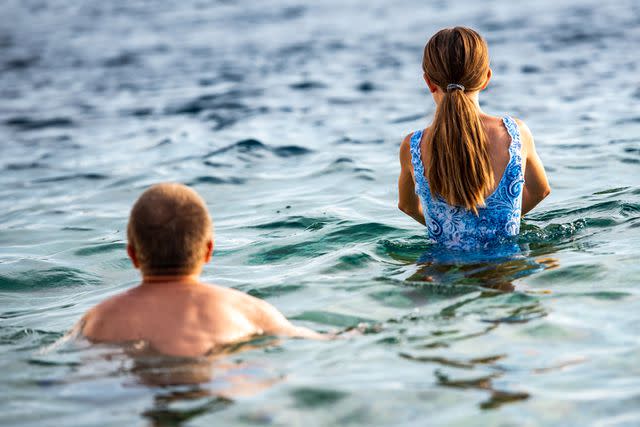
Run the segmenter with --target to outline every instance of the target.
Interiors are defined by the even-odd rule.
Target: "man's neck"
[[[173,285],[184,286],[198,284],[199,282],[199,273],[193,273],[191,274],[144,274],[140,286],[149,286],[161,283],[164,285]]]

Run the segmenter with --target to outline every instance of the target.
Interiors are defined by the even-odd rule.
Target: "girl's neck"
[[[481,108],[479,102],[479,91],[474,92],[466,93],[465,92],[465,96],[469,97],[471,99],[478,110],[480,114],[484,114],[484,113]],[[441,101],[444,94],[441,90],[439,90],[433,94],[434,100],[438,105],[439,105]]]

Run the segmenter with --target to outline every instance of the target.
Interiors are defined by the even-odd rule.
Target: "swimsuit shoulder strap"
[[[511,138],[511,143],[509,149],[510,153],[512,154],[517,152],[518,154],[521,150],[521,142],[519,129],[517,123],[513,118],[509,116],[505,116],[502,120]]]
[[[516,167],[519,169],[519,173],[522,174],[522,146],[519,128],[516,120],[509,116],[504,116],[502,120],[511,138],[511,142],[509,147],[510,161],[508,167]]]

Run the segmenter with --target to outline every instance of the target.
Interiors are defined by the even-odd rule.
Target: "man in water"
[[[266,302],[235,290],[206,284],[199,281],[199,276],[204,265],[210,261],[213,251],[212,224],[205,203],[195,191],[183,185],[166,183],[153,186],[141,195],[132,209],[127,230],[128,241],[127,252],[134,266],[142,272],[142,282],[134,288],[110,298],[91,309],[78,324],[77,331],[94,343],[143,343],[151,349],[169,356],[194,357],[208,354],[218,346],[243,340],[256,335],[270,335],[315,338],[324,336],[308,329],[294,326],[275,308]]]

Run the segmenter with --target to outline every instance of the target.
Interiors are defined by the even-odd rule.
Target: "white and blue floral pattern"
[[[450,249],[465,250],[486,249],[495,244],[516,236],[520,231],[521,206],[524,178],[523,173],[520,135],[517,124],[512,117],[503,117],[503,122],[511,138],[509,149],[510,160],[496,189],[485,201],[485,206],[478,209],[478,215],[467,209],[447,204],[441,197],[432,197],[425,174],[420,148],[423,130],[413,132],[410,143],[413,168],[416,182],[415,189],[422,203],[429,237],[436,243]]]

